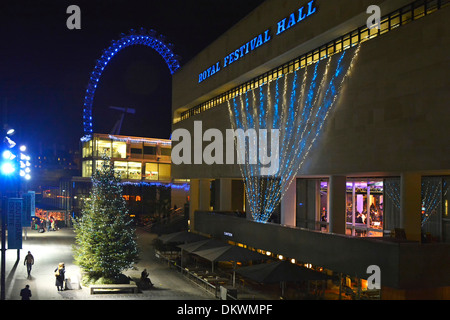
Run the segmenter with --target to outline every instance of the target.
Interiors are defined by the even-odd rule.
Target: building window
[[[156,155],[156,147],[154,146],[144,146],[144,155]]]
[[[82,162],[82,177],[91,177],[92,175],[92,160],[87,160]]]
[[[100,157],[104,155],[108,156],[106,157],[111,157],[111,149],[112,145],[111,140],[106,140],[98,138],[96,138],[96,141],[95,156]]]
[[[127,179],[128,177],[128,173],[127,162],[125,161],[115,161],[114,164],[114,168],[116,175],[120,176],[122,180],[123,179]]]
[[[170,180],[171,178],[171,165],[169,164],[159,164],[159,179],[162,180]]]
[[[91,140],[84,142],[82,146],[82,157],[84,158],[92,156],[92,149],[93,141]]]
[[[171,156],[171,148],[161,148],[161,155],[164,156]]]
[[[324,232],[328,232],[328,179],[297,179],[297,196],[296,225],[298,227],[306,228],[311,230],[315,230]]]
[[[133,179],[140,180],[142,177],[142,163],[138,162],[128,162],[128,177],[129,179]]]
[[[383,237],[383,207],[384,203],[383,190],[383,179],[356,179],[354,180],[347,180],[347,188],[346,199],[347,209],[346,214],[347,234],[356,236]]]
[[[145,166],[145,179],[148,180],[158,180],[158,164],[156,163],[146,163]]]
[[[126,159],[126,153],[127,147],[126,142],[114,141],[112,143],[112,157],[115,158],[119,158]]]

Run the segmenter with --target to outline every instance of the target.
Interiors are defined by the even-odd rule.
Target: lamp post
[[[5,269],[6,247],[6,229],[7,225],[6,222],[7,198],[8,200],[7,193],[8,189],[6,185],[9,179],[15,180],[22,177],[27,180],[31,179],[30,156],[25,154],[26,148],[25,146],[20,146],[18,156],[15,149],[16,144],[9,136],[13,135],[15,130],[11,129],[6,132],[6,135],[3,140],[0,168],[0,174],[2,182],[1,199],[2,203],[1,210],[1,272],[0,283],[1,287],[0,300],[5,300],[5,294],[6,290],[5,285]],[[20,260],[20,249],[17,249],[17,259]],[[17,181],[17,187],[20,188],[20,181]],[[19,167],[19,177],[17,174],[17,167]],[[19,189],[15,191],[20,191]]]

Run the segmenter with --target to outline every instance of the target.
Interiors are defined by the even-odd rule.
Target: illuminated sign
[[[204,81],[243,57],[268,42],[272,39],[271,33],[271,29],[269,28],[253,38],[238,48],[232,51],[223,58],[215,63],[199,74],[198,79],[198,84]],[[312,0],[285,18],[276,23],[276,29],[277,31],[275,36],[277,36],[294,26],[303,21],[310,16],[317,12],[317,8],[315,6],[315,0]]]

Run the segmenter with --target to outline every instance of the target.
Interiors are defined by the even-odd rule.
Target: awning
[[[196,251],[204,250],[219,247],[226,245],[224,242],[214,239],[206,239],[208,240],[204,240],[178,245],[177,247],[181,248],[182,250],[187,252],[189,253],[193,253]]]
[[[194,242],[207,239],[206,238],[206,237],[193,233],[186,231],[180,231],[182,232],[177,232],[160,236],[159,238],[164,244],[169,243],[187,243]]]
[[[212,262],[221,261],[236,261],[240,262],[261,260],[268,259],[264,255],[244,248],[232,245],[228,245],[219,247],[197,251],[196,250],[195,254]]]
[[[212,262],[212,272],[214,272],[214,262],[233,261],[233,288],[235,285],[235,278],[236,264],[237,262],[256,261],[263,260],[267,259],[267,257],[259,253],[240,247],[232,245],[228,245],[220,247],[196,251],[193,253],[197,255]]]
[[[320,272],[296,265],[286,261],[276,261],[278,262],[265,263],[237,269],[236,272],[241,275],[252,280],[262,283],[292,282],[297,281],[324,280],[331,279],[332,277]]]

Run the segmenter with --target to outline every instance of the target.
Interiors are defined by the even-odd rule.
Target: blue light
[[[274,80],[274,86],[269,82],[245,93],[245,99],[244,94],[229,101],[228,108],[230,114],[231,126],[234,130],[238,128],[246,131],[250,129],[279,129],[279,169],[277,173],[270,176],[264,176],[260,174],[262,165],[246,163],[240,165],[241,172],[244,182],[244,186],[249,206],[249,211],[255,221],[263,223],[267,222],[280,203],[286,191],[294,179],[321,133],[328,117],[336,102],[344,80],[347,75],[359,50],[355,49],[351,58],[344,62],[347,51],[337,55],[335,59],[324,59],[318,62],[313,66],[296,70],[292,73],[286,74]],[[308,74],[309,69],[313,70],[312,75]]]
[[[10,162],[4,162],[1,166],[1,170],[2,174],[6,175],[10,175],[10,174],[14,173],[15,169],[14,165]]]
[[[11,160],[15,158],[15,155],[10,152],[9,150],[5,150],[2,155],[5,160]]]

